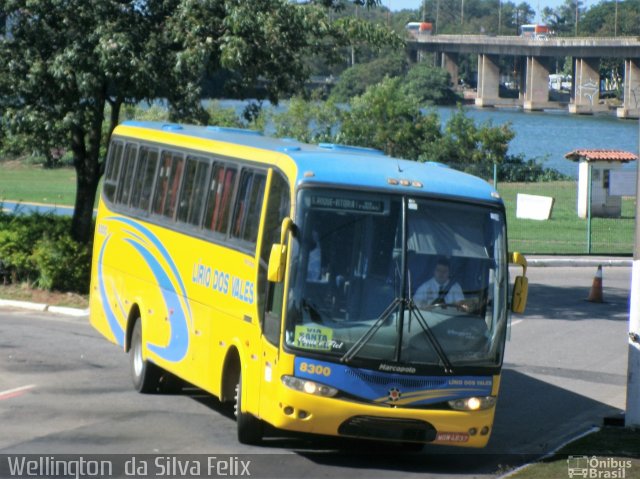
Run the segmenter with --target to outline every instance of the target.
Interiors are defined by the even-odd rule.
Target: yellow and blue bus
[[[142,393],[157,392],[168,376],[180,378],[235,406],[239,442],[252,443],[262,440],[265,423],[283,430],[390,441],[481,447],[487,444],[492,428],[510,311],[522,312],[526,300],[527,276],[518,276],[510,293],[508,262],[518,262],[526,273],[526,261],[519,253],[508,255],[504,205],[498,193],[485,181],[436,163],[421,163],[391,158],[376,150],[332,144],[309,145],[288,139],[273,139],[248,130],[129,121],[114,129],[109,149],[97,218],[90,298],[90,321],[99,332],[129,354],[134,387]],[[434,300],[427,299],[431,274],[445,267],[447,280]]]

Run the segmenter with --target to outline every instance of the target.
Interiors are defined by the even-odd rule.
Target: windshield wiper
[[[392,302],[383,312],[378,318],[340,359],[341,362],[347,363],[356,356],[361,349],[366,345],[396,308],[403,301],[399,298],[395,298]]]
[[[409,302],[409,311],[410,315],[415,315],[418,323],[421,327],[439,358],[442,362],[445,373],[449,374],[453,374],[453,367],[444,350],[425,319],[419,309],[411,299]]]

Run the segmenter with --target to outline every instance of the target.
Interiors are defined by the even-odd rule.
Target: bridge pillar
[[[549,89],[548,85],[549,79],[549,59],[545,57],[535,57],[529,56],[526,59],[523,106],[524,110],[542,110],[549,105]]]
[[[607,109],[606,105],[599,105],[599,92],[600,86],[599,63],[599,58],[574,58],[574,69],[572,95],[571,102],[569,106],[569,112],[575,114],[589,114]]]
[[[499,101],[499,66],[497,55],[482,54],[478,54],[478,61],[477,95],[475,101],[475,105],[482,107],[488,107],[496,105]]]
[[[458,57],[458,53],[452,53],[442,52],[440,60],[440,67],[444,69],[448,72],[450,76],[451,82],[454,88],[458,86],[459,78]]]
[[[640,59],[626,59],[625,62],[624,85],[624,93],[623,106],[617,109],[617,116],[623,118],[636,118],[640,117]]]

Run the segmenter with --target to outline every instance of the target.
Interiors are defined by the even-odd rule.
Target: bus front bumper
[[[495,407],[489,409],[476,411],[457,411],[446,409],[424,409],[381,406],[336,398],[326,398],[282,388],[279,403],[263,419],[277,428],[306,433],[391,441],[428,443],[453,446],[480,448],[486,446],[492,429]]]

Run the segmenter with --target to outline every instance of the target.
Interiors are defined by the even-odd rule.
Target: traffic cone
[[[603,303],[602,276],[602,265],[599,265],[595,276],[592,285],[587,301],[597,303]]]

